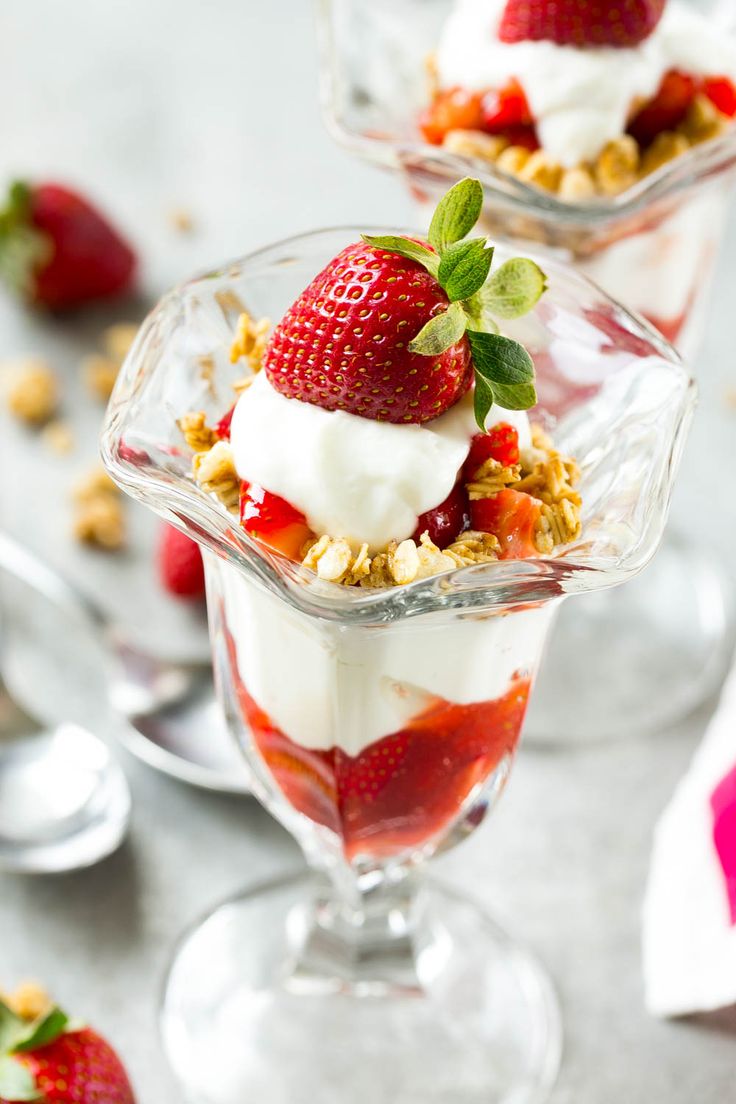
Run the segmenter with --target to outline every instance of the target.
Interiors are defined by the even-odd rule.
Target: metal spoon
[[[241,794],[250,792],[244,762],[227,730],[223,715],[215,696],[211,664],[207,662],[173,663],[150,655],[127,639],[88,598],[18,543],[0,533],[0,565],[78,618],[82,616],[107,659],[104,672],[110,704],[127,722],[116,725],[115,736],[136,756],[154,768],[198,787]],[[11,683],[17,697],[29,704],[29,676],[23,671]]]
[[[4,682],[0,677],[0,869],[13,872],[34,873],[59,872],[92,865],[116,849],[126,834],[131,810],[130,792],[125,777],[103,742],[84,727],[71,723],[61,723],[47,730],[11,696]],[[0,564],[7,574],[13,573],[1,555]],[[5,649],[8,645],[4,634],[0,641]],[[6,539],[0,535],[0,548]]]

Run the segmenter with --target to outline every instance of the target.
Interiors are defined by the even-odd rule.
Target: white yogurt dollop
[[[633,49],[601,48],[582,49],[541,41],[508,44],[499,40],[498,31],[506,0],[459,0],[445,25],[438,51],[439,80],[444,87],[461,86],[470,90],[499,89],[514,77],[522,84],[536,122],[539,140],[552,159],[567,167],[594,159],[607,142],[624,134],[632,105],[638,98],[652,98],[667,70],[680,69],[694,75],[725,75],[736,81],[736,39],[704,14],[671,0],[662,19],[650,37]]]
[[[404,540],[414,533],[419,515],[443,502],[452,489],[476,430],[471,393],[440,417],[422,425],[401,425],[379,422],[341,411],[327,411],[315,405],[284,397],[272,387],[263,371],[239,399],[231,423],[231,443],[238,476],[282,497],[305,515],[313,532],[345,537],[356,544],[368,543],[371,552],[384,549],[391,540]],[[486,425],[508,422],[517,427],[521,448],[531,444],[528,415],[492,407]]]

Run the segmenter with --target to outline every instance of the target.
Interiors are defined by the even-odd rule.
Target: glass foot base
[[[549,743],[586,743],[657,732],[688,715],[716,691],[726,671],[733,646],[733,597],[730,585],[717,564],[700,547],[670,533],[654,561],[639,578],[621,587],[585,596],[582,600],[564,603],[552,634],[531,703],[525,730],[527,740]]]
[[[477,905],[431,883],[421,890],[418,918],[412,934],[415,988],[404,984],[371,986],[369,978],[353,977],[342,985],[334,973],[328,985],[292,985],[304,930],[305,904],[319,895],[319,880],[307,874],[261,886],[220,906],[181,942],[167,981],[162,1014],[162,1034],[169,1061],[182,1086],[187,1104],[315,1104],[475,1104],[536,1104],[544,1099],[556,1076],[560,1052],[560,1027],[556,1002],[547,979],[531,957],[512,942]]]

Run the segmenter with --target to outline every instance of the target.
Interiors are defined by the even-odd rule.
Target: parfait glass
[[[487,161],[462,157],[426,143],[417,129],[417,116],[429,98],[426,59],[436,48],[453,0],[318,0],[323,105],[326,122],[335,138],[351,152],[398,173],[406,181],[423,217],[428,219],[439,197],[458,179],[470,175],[480,178],[485,196],[480,225],[494,241],[507,240],[574,265],[622,303],[654,325],[690,363],[695,363],[707,324],[711,286],[736,177],[736,124],[719,138],[696,146],[619,196],[575,204],[521,182]],[[691,711],[715,690],[729,660],[733,636],[733,598],[729,581],[706,548],[689,538],[670,533],[656,565],[644,584],[634,583],[613,598],[603,595],[561,615],[555,630],[555,661],[541,679],[529,724],[537,736],[580,742],[659,730]],[[709,13],[729,33],[736,34],[736,13],[730,1],[681,0]],[[621,337],[608,322],[608,338],[613,345]],[[636,677],[643,669],[649,673],[649,685]],[[568,707],[574,692],[575,710]]]
[[[658,547],[695,390],[678,356],[655,334],[575,273],[552,265],[549,291],[532,314],[508,328],[539,360],[539,407],[532,413],[582,465],[583,536],[548,558],[472,566],[395,589],[340,588],[255,543],[221,505],[195,485],[175,420],[190,409],[204,409],[212,420],[230,405],[237,369],[227,353],[238,311],[278,318],[318,270],[360,231],[349,228],[317,232],[279,243],[185,284],[168,295],[145,322],[117,383],[103,431],[104,462],[119,485],[201,543],[205,555],[213,660],[228,724],[247,760],[254,793],[300,843],[310,872],[254,888],[219,907],[183,937],[168,975],[161,1012],[164,1045],[188,1103],[239,1104],[245,1100],[366,1104],[477,1101],[521,1104],[542,1099],[554,1078],[561,1044],[556,1004],[543,970],[477,904],[425,877],[425,862],[478,827],[507,780],[550,621],[565,596],[614,586],[642,570]]]

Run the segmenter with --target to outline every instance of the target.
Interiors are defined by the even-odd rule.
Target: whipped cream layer
[[[263,371],[239,399],[232,419],[231,438],[235,467],[240,478],[259,485],[283,498],[304,514],[313,532],[344,537],[357,545],[368,543],[371,552],[384,549],[391,540],[401,541],[413,535],[419,515],[443,502],[452,489],[477,429],[474,418],[472,392],[443,415],[424,425],[400,425],[375,421],[341,411],[327,411],[315,405],[284,397],[272,387]],[[510,412],[494,406],[487,419],[487,427],[507,421],[518,429],[521,448],[531,444],[528,416],[523,412]]]
[[[227,627],[235,643],[239,674],[250,696],[284,734],[305,748],[327,750],[336,746],[353,757],[377,739],[398,731],[435,702],[438,697],[459,705],[490,701],[505,694],[515,673],[535,673],[556,603],[504,616],[474,615],[448,620],[431,616],[373,628],[334,625],[305,616],[230,567],[217,565]]]
[[[458,0],[444,28],[437,55],[440,84],[445,87],[458,86],[475,91],[501,88],[514,77],[522,84],[536,122],[539,141],[552,159],[569,168],[594,159],[608,142],[624,134],[633,103],[640,99],[649,99],[656,93],[666,71],[677,68],[693,75],[724,75],[736,81],[736,39],[705,14],[671,0],[653,34],[636,48],[579,48],[540,41],[505,44],[497,35],[506,0]]]

